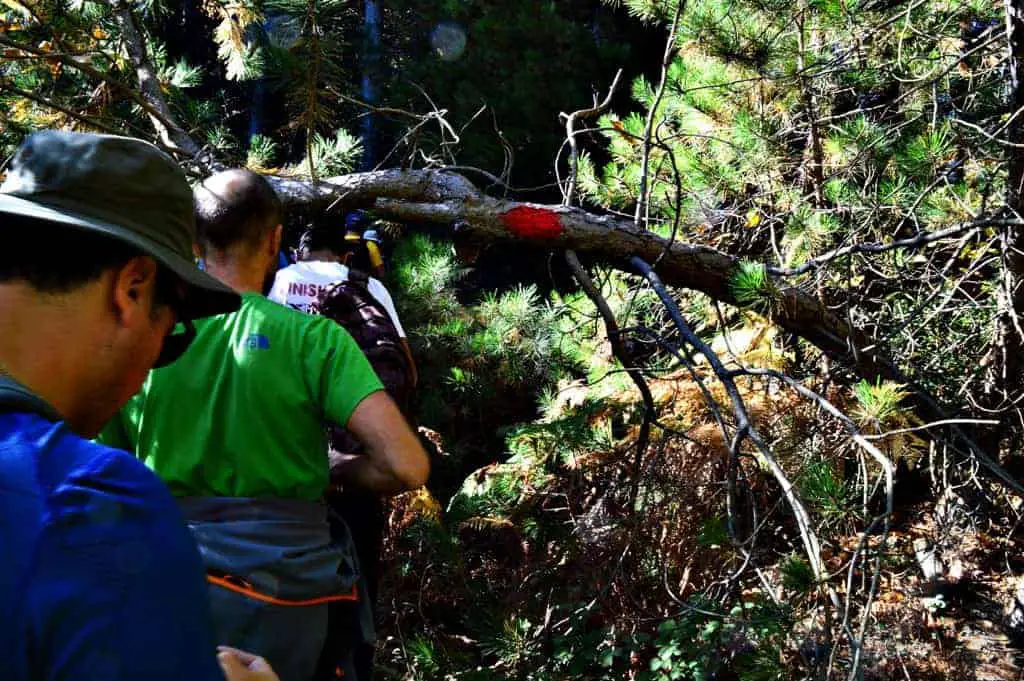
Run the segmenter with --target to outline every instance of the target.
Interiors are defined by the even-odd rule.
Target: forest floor
[[[716,589],[725,573],[741,563],[714,520],[724,516],[722,442],[690,380],[678,374],[651,382],[665,424],[686,429],[689,438],[657,440],[658,457],[646,467],[643,488],[653,495],[653,504],[624,503],[637,428],[628,425],[623,436],[592,451],[567,451],[565,423],[549,415],[543,427],[556,429],[554,440],[533,432],[534,458],[518,456],[471,473],[460,493],[442,503],[423,490],[397,499],[392,508],[378,621],[382,677],[392,679],[704,679],[753,681],[815,677],[813,632],[820,622],[821,607],[786,578],[798,540],[770,481],[756,465],[742,471],[765,515],[778,524],[757,550],[758,573],[738,580],[727,593]],[[883,552],[862,655],[863,679],[978,681],[1024,679],[1024,653],[1008,637],[1007,614],[1024,567],[1024,541],[1013,516],[1021,510],[1016,499],[988,502],[969,485],[953,490],[930,478],[925,460],[898,479],[895,510]],[[698,630],[668,641],[658,623],[678,616],[681,602],[711,595],[777,605],[787,613],[778,627],[743,628],[709,637],[706,619]],[[863,535],[862,525],[839,514],[822,517],[822,556],[839,594],[854,593],[862,604],[871,590],[872,574],[847,568],[861,541],[877,547],[882,534]],[[837,442],[827,421],[790,395],[753,382],[742,387],[755,419],[776,442],[813,422],[823,433],[821,442]],[[562,415],[602,424],[635,410],[635,395],[600,395],[597,408],[581,388],[565,385]],[[687,665],[685,674],[654,673],[651,662],[668,650],[675,666]],[[838,670],[849,664],[848,648],[833,655]],[[858,627],[864,613],[853,606],[849,625]],[[757,653],[758,671],[740,658]],[[849,516],[865,517],[847,497]],[[796,454],[782,462],[795,468]]]
[[[1012,576],[1024,569],[1024,549],[1018,536],[1011,536],[1012,527],[1005,523],[986,522],[984,527],[950,530],[948,538],[941,538],[934,519],[935,503],[922,502],[900,513],[891,541],[895,566],[883,572],[879,595],[873,608],[875,634],[867,641],[866,652],[874,662],[868,667],[878,679],[955,679],[985,681],[1024,679],[1024,653],[1008,636],[1007,621],[1009,607],[1016,595],[1017,579]],[[919,564],[924,543],[945,547],[939,552],[943,576],[935,580],[926,579]]]

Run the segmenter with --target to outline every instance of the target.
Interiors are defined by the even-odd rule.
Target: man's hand
[[[265,659],[247,652],[225,646],[218,646],[217,658],[227,681],[280,681],[278,677],[269,664]]]

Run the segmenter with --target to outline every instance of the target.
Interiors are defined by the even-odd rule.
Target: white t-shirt
[[[311,304],[315,302],[320,293],[332,284],[348,279],[349,268],[341,263],[319,261],[298,262],[280,270],[276,274],[273,286],[268,296],[273,301],[284,304],[304,312],[308,312]],[[400,322],[391,296],[380,281],[371,277],[368,282],[368,291],[385,308],[401,338],[405,338],[406,334]]]

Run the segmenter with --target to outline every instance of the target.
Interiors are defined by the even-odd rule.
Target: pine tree
[[[644,227],[660,234],[713,245],[777,270],[804,272],[789,279],[842,306],[855,323],[881,337],[892,336],[902,362],[924,366],[920,378],[944,395],[973,379],[965,356],[978,360],[988,351],[994,320],[992,304],[976,304],[947,282],[992,290],[998,268],[984,258],[995,228],[966,229],[928,249],[899,249],[869,258],[854,255],[817,267],[814,260],[855,242],[884,244],[967,223],[989,213],[1004,192],[1006,149],[988,132],[1007,117],[1000,6],[989,1],[904,3],[818,0],[793,3],[774,0],[713,0],[687,4],[681,13],[662,82],[634,81],[631,93],[645,113],[607,114],[599,122],[612,161],[600,167],[584,153],[578,181],[588,203],[632,214],[642,204]],[[635,16],[670,27],[677,2],[631,0],[624,5]]]

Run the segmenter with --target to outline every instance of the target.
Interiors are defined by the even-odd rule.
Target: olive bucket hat
[[[192,191],[184,175],[172,158],[148,142],[128,137],[54,131],[43,131],[31,135],[16,152],[6,179],[0,187],[0,235],[5,227],[3,216],[13,215],[97,233],[131,246],[152,257],[176,275],[187,287],[181,310],[184,319],[193,319],[237,310],[241,304],[239,294],[195,266],[192,249],[196,234]]]

